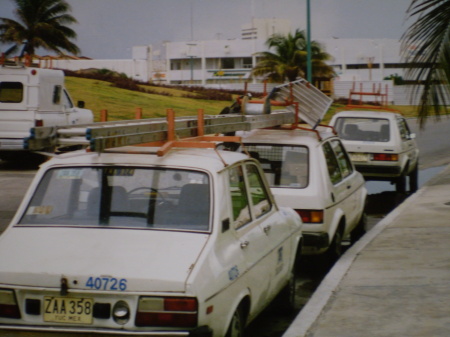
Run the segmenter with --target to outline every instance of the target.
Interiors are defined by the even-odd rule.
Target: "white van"
[[[78,106],[74,106],[72,99],[64,86],[64,73],[60,70],[35,68],[15,65],[11,66],[2,65],[0,69],[0,159],[11,159],[20,158],[27,150],[24,145],[24,139],[30,136],[30,129],[37,126],[49,126],[93,123],[93,115],[91,110],[84,109],[84,102],[78,102]],[[43,148],[46,151],[52,150]]]

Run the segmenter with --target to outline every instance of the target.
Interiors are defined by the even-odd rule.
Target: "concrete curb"
[[[393,222],[395,218],[425,193],[428,185],[432,184],[443,175],[448,174],[450,167],[449,165],[435,177],[431,179],[420,189],[414,194],[407,198],[402,204],[387,215],[384,219],[379,222],[356,243],[341,257],[322,281],[320,285],[316,290],[313,295],[302,309],[289,328],[285,332],[282,337],[306,337],[308,332],[319,317],[325,307],[334,294],[338,289],[340,283],[350,268],[353,262],[363,249],[387,227]]]

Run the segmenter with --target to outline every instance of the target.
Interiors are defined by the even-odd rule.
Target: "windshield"
[[[300,188],[304,188],[308,186],[309,176],[309,171],[308,148],[303,146],[256,144],[245,144],[245,148],[251,156],[260,162],[270,186],[271,187]]]
[[[367,118],[345,117],[347,118],[339,117],[336,122],[335,129],[338,133],[341,139],[348,140],[383,142],[388,142],[390,139],[390,127],[388,119],[376,118]]]
[[[210,186],[208,174],[202,172],[185,170],[132,167],[105,167],[84,167],[56,168],[48,171],[41,181],[19,223],[21,225],[70,226],[157,229],[199,231],[209,231],[210,215]]]

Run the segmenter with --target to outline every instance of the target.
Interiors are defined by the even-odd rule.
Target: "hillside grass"
[[[146,93],[117,88],[105,81],[66,76],[65,83],[72,98],[76,102],[80,100],[85,101],[85,107],[93,111],[95,122],[100,121],[101,110],[107,109],[109,121],[135,119],[136,108],[142,108],[143,118],[165,117],[167,109],[174,109],[176,116],[192,116],[197,114],[198,109],[203,109],[205,114],[215,115],[220,113],[222,109],[232,104],[232,101],[223,101],[187,98],[182,96],[188,93],[178,88],[156,87],[152,87],[153,92],[161,91],[161,94]],[[417,107],[413,106],[389,106],[390,109],[395,110],[401,113],[406,117],[417,117]],[[324,117],[323,123],[327,124],[336,111],[345,108],[344,104],[334,103]],[[191,92],[190,95],[196,95]]]
[[[108,120],[112,121],[117,120],[135,119],[136,108],[142,108],[143,118],[162,117],[166,117],[166,110],[170,108],[174,110],[177,116],[197,115],[198,109],[203,109],[205,114],[219,114],[223,108],[232,104],[232,101],[218,101],[180,97],[186,93],[179,89],[158,88],[163,93],[170,93],[172,96],[153,94],[122,89],[111,86],[111,83],[103,81],[72,77],[65,77],[65,84],[74,102],[81,100],[85,102],[85,107],[93,111],[95,121],[100,121],[100,116],[101,110],[107,109],[108,113]]]

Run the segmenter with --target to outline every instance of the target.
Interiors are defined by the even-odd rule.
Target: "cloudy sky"
[[[138,45],[150,45],[157,46],[164,41],[174,41],[228,39],[240,38],[241,26],[251,22],[251,18],[282,18],[291,20],[293,29],[306,29],[306,0],[66,0],[72,7],[72,15],[78,20],[78,24],[71,26],[76,32],[78,36],[75,42],[80,48],[83,56],[94,58],[130,58],[132,47]],[[313,40],[336,37],[341,38],[388,38],[399,39],[412,21],[406,21],[406,11],[412,0],[311,0],[311,32]],[[14,4],[12,0],[0,0],[0,17],[13,18]],[[3,52],[8,46],[0,45]]]

